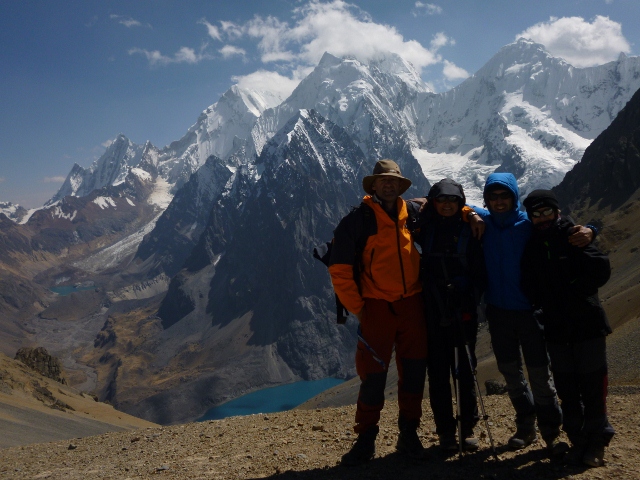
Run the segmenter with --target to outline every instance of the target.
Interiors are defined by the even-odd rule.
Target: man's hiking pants
[[[421,407],[426,375],[427,343],[426,324],[424,316],[422,294],[417,294],[395,302],[365,298],[365,305],[361,322],[361,336],[365,343],[359,339],[356,355],[356,370],[361,380],[354,430],[358,435],[377,425],[385,401],[384,392],[389,364],[394,346],[395,346],[398,378],[399,425],[411,428],[418,427],[422,411]]]
[[[536,417],[542,438],[554,438],[559,434],[562,421],[562,415],[551,374],[550,365],[542,330],[532,312],[527,310],[505,310],[488,304],[486,311],[492,345],[498,368],[505,379],[509,396],[516,413],[516,423],[519,428],[534,429]],[[530,388],[523,371],[523,356],[531,386]]]
[[[573,445],[583,445],[587,442],[608,445],[615,432],[608,419],[606,402],[608,383],[606,351],[606,337],[603,336],[569,344],[547,344],[558,395],[561,399],[564,419],[563,427]]]
[[[475,385],[471,364],[475,370],[477,363],[475,349],[478,326],[477,319],[460,321],[460,325],[441,326],[439,318],[427,318],[428,347],[429,353],[428,360],[429,399],[433,414],[437,434],[447,436],[455,435],[457,425],[456,416],[452,402],[451,378],[455,379],[456,372],[455,365],[455,347],[458,346],[458,371],[460,388],[461,422],[463,438],[470,436],[479,419]],[[470,359],[467,353],[465,346],[465,341],[469,343]]]

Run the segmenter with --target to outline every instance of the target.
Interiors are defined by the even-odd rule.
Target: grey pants
[[[486,311],[493,349],[499,370],[505,379],[509,396],[516,412],[516,425],[520,428],[534,428],[536,416],[541,435],[545,439],[553,438],[559,434],[562,421],[562,415],[551,373],[549,360],[541,327],[533,316],[532,311],[504,310],[488,304]],[[523,357],[529,379],[530,387],[524,374],[523,365]]]

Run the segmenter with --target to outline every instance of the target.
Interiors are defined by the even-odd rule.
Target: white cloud
[[[516,36],[516,38],[525,37],[544,45],[551,54],[562,58],[575,67],[586,67],[600,65],[616,59],[620,52],[629,53],[631,49],[628,42],[622,33],[622,25],[604,16],[596,16],[590,23],[579,17],[565,17],[561,18],[551,17],[548,22],[542,22],[532,26]]]
[[[44,183],[61,183],[65,181],[66,177],[62,176],[55,176],[51,177],[45,177],[43,180]]]
[[[259,70],[248,75],[242,76],[235,76],[231,79],[240,87],[260,91],[267,91],[278,95],[282,98],[286,98],[292,93],[303,77],[307,75],[309,71],[295,71],[292,78],[284,76],[276,72],[263,70]]]
[[[117,21],[128,28],[144,26],[141,22],[130,17],[126,16],[111,14],[110,18]],[[151,25],[147,24],[146,27],[151,28]]]
[[[5,177],[0,177],[0,183],[2,183],[6,181]]]
[[[295,10],[296,23],[292,26],[273,17],[256,17],[241,28],[246,35],[259,40],[258,46],[263,63],[279,61],[298,62],[309,65],[317,63],[325,52],[329,52],[339,57],[351,54],[364,61],[371,59],[381,52],[388,51],[398,53],[420,70],[429,65],[439,62],[440,58],[433,52],[416,41],[406,39],[392,26],[375,23],[366,13],[341,0],[335,0],[329,3],[313,1]]]
[[[246,24],[243,30],[249,37],[259,39],[258,48],[261,53],[262,62],[287,61],[291,61],[295,60],[296,56],[294,52],[287,49],[287,45],[293,40],[291,30],[286,22],[282,22],[274,17],[270,16],[266,18],[256,17]]]
[[[469,73],[464,69],[455,65],[455,64],[444,59],[443,64],[444,62],[443,74],[447,80],[453,81],[458,80],[465,79],[469,77]]]
[[[166,65],[176,63],[196,64],[203,60],[213,58],[210,54],[199,52],[201,53],[197,53],[192,48],[186,47],[181,47],[174,55],[173,57],[166,56],[157,50],[151,51],[145,49],[133,48],[128,51],[129,55],[140,54],[146,57],[150,64],[151,65]]]
[[[413,16],[416,16],[420,14],[432,15],[441,14],[443,10],[442,7],[435,4],[428,3],[424,3],[420,1],[415,1],[415,9],[412,13]]]
[[[219,51],[225,59],[227,59],[234,56],[240,56],[245,57],[247,52],[243,49],[232,45],[226,45],[220,49],[219,50]]]
[[[223,30],[227,36],[231,39],[236,39],[242,37],[243,33],[243,28],[235,23],[227,21],[221,21],[220,23]]]
[[[442,32],[437,32],[434,36],[430,43],[431,51],[434,52],[443,47],[449,45],[455,45],[455,40],[447,36]]]
[[[188,47],[183,47],[173,56],[164,54],[160,51],[135,48],[129,50],[129,55],[141,54],[153,65],[167,65],[175,63],[197,63],[205,59],[232,59],[240,56],[244,62],[256,57],[253,47],[257,50],[259,60],[264,64],[276,64],[272,69],[278,72],[270,74],[263,69],[250,76],[236,77],[246,83],[259,79],[275,84],[275,89],[291,90],[291,84],[298,81],[300,72],[309,71],[316,66],[324,53],[328,52],[338,57],[353,56],[364,62],[374,59],[384,52],[396,53],[411,63],[419,72],[432,65],[443,65],[445,76],[441,81],[463,78],[468,75],[465,70],[451,63],[444,63],[443,57],[439,52],[443,47],[455,45],[455,40],[442,32],[435,32],[429,46],[424,46],[417,41],[405,38],[394,26],[374,22],[370,15],[358,7],[343,0],[310,0],[304,3],[297,2],[299,6],[293,10],[291,20],[282,20],[274,16],[255,16],[244,24],[220,20],[215,26],[204,18],[197,22],[206,27],[208,37],[224,44],[214,52],[206,46],[201,48],[199,53]],[[431,14],[442,13],[442,8],[435,4],[416,2],[415,7]],[[281,88],[278,82],[284,82]]]
[[[205,19],[201,19],[198,23],[205,25],[207,29],[208,33],[209,36],[214,39],[222,42],[222,38],[219,29],[215,26],[210,23]]]

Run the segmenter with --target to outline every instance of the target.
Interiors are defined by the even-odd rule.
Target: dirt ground
[[[388,401],[383,412],[376,457],[365,466],[348,468],[338,465],[340,457],[350,448],[355,437],[351,430],[355,406],[263,414],[167,427],[153,427],[135,431],[112,433],[78,439],[0,449],[0,477],[4,479],[60,479],[69,480],[93,478],[108,479],[143,478],[200,479],[252,479],[257,478],[302,479],[432,479],[482,478],[487,479],[640,479],[640,390],[636,387],[617,387],[609,397],[609,415],[617,433],[606,453],[606,465],[599,468],[572,466],[548,458],[540,442],[518,452],[509,451],[503,447],[514,430],[512,409],[507,396],[483,397],[498,458],[494,458],[483,423],[475,427],[481,446],[479,452],[446,457],[439,451],[430,409],[426,400],[424,420],[419,433],[428,453],[424,461],[410,461],[395,452],[397,408],[396,401]]]

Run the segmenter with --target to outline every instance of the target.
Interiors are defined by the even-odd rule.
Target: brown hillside
[[[13,360],[0,353],[0,448],[56,440],[63,440],[115,431],[125,431],[154,426],[154,424],[118,411],[108,404],[97,402],[93,397],[45,377],[31,370],[19,361]]]

